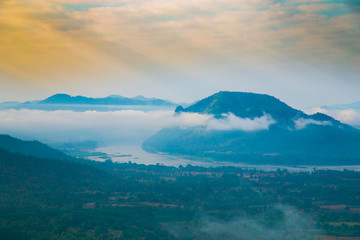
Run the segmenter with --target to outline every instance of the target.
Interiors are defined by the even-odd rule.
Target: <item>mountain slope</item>
[[[298,110],[292,108],[275,98],[268,95],[237,92],[219,92],[192,105],[187,108],[178,107],[176,111],[178,115],[184,112],[191,112],[203,114],[213,114],[215,119],[226,119],[229,112],[235,115],[239,120],[248,118],[248,122],[254,121],[265,114],[270,116],[274,121],[266,128],[262,130],[246,131],[237,129],[229,130],[211,130],[205,126],[201,126],[184,129],[180,128],[170,128],[162,130],[144,142],[143,149],[152,152],[166,152],[172,154],[181,154],[210,157],[219,160],[252,163],[287,164],[327,164],[331,165],[354,164],[360,163],[360,131],[342,123],[324,114],[308,115]]]
[[[60,151],[54,149],[38,141],[26,141],[15,138],[8,135],[0,134],[0,148],[1,148],[10,152],[17,153],[27,156],[30,156],[40,158],[45,158],[61,160],[76,160],[72,157],[67,155]]]
[[[6,205],[17,206],[17,204],[25,204],[24,199],[29,199],[28,204],[35,205],[40,205],[44,204],[52,206],[68,204],[72,202],[77,192],[85,192],[95,190],[100,188],[101,182],[111,180],[112,176],[100,170],[93,167],[68,161],[32,157],[10,152],[0,148],[0,192],[6,192],[0,199],[0,205],[5,208]]]
[[[68,161],[51,159],[37,158],[7,151],[7,150],[0,148],[0,161],[1,185],[6,183],[4,177],[11,178],[15,176],[22,176],[25,178],[32,178],[41,179],[44,181],[51,179],[61,186],[61,182],[67,181],[74,182],[82,181],[86,182],[90,180],[95,181],[101,178],[109,178],[110,175],[96,168],[90,166]]]

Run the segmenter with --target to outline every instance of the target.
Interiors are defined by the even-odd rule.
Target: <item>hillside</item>
[[[107,169],[107,173],[93,167],[66,161],[32,157],[10,152],[0,148],[0,239],[13,240],[77,239],[81,240],[118,239],[235,239],[287,240],[304,239],[328,239],[316,237],[320,234],[325,235],[360,237],[360,215],[358,211],[360,174],[353,171],[318,171],[293,173],[280,169],[275,172],[266,172],[250,169],[242,169],[233,167],[207,168],[188,165],[179,168],[156,165],[151,166],[131,163],[98,162],[98,168]],[[220,232],[208,231],[214,226],[219,226]],[[330,206],[342,206],[337,209]]]
[[[7,192],[7,195],[1,195],[0,201],[2,206],[11,205],[16,205],[16,202],[21,202],[25,199],[30,199],[32,204],[39,204],[39,206],[43,203],[50,205],[66,204],[73,201],[66,196],[75,191],[77,192],[88,191],[92,188],[97,188],[101,185],[101,181],[112,179],[110,175],[100,170],[93,167],[68,161],[32,157],[10,152],[0,148],[0,188],[1,192]],[[47,196],[43,194],[48,193]]]
[[[203,114],[212,114],[215,119],[222,119],[226,122],[229,113],[233,113],[238,121],[258,122],[262,116],[267,115],[271,120],[267,126],[260,130],[246,131],[237,129],[227,130],[214,130],[201,126],[186,128],[171,128],[163,129],[143,143],[143,148],[150,152],[164,152],[172,154],[180,154],[196,156],[212,157],[217,160],[250,163],[313,165],[320,164],[331,165],[356,164],[360,163],[360,131],[348,125],[343,124],[329,116],[319,113],[312,115],[308,115],[287,105],[279,100],[269,95],[237,92],[219,92],[186,108],[178,107],[176,113],[189,112]]]
[[[15,138],[8,135],[0,134],[0,148],[1,148],[10,152],[22,154],[22,155],[35,157],[40,158],[45,158],[61,160],[76,160],[72,157],[67,155],[62,152],[52,148],[47,145],[42,143],[38,141],[26,141]]]

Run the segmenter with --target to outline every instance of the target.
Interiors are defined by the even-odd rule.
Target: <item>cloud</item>
[[[311,124],[325,126],[331,126],[332,124],[331,122],[327,121],[319,121],[311,119],[308,119],[300,118],[294,121],[296,130],[300,130],[305,128],[309,125]]]
[[[231,113],[230,113],[222,115],[224,118],[217,119],[213,118],[209,119],[205,127],[209,130],[236,130],[249,131],[262,130],[266,130],[268,129],[270,125],[275,123],[275,121],[270,115],[266,114],[265,114],[261,117],[256,118],[252,119],[246,118],[240,118]]]
[[[335,113],[334,116],[342,122],[355,126],[360,126],[360,114],[356,111],[352,109],[347,109],[343,110],[340,110]]]
[[[360,115],[359,111],[350,108],[348,109],[335,109],[337,108],[331,109],[323,109],[319,107],[316,107],[311,110],[311,113],[315,113],[318,112],[326,114],[333,117],[343,123],[351,125],[358,128],[360,127]]]
[[[219,61],[232,61],[236,67],[239,63],[252,65],[255,61],[258,65],[277,62],[281,65],[290,59],[311,64],[313,63],[345,67],[356,69],[360,60],[358,54],[352,54],[359,49],[359,31],[358,12],[346,11],[341,15],[329,16],[317,12],[336,9],[359,9],[356,5],[342,3],[322,4],[320,0],[315,4],[302,3],[298,1],[260,0],[246,0],[242,1],[230,0],[219,1],[211,0],[194,1],[190,0],[137,0],[133,1],[63,0],[50,1],[40,0],[7,0],[2,5],[0,11],[0,52],[3,56],[0,61],[0,71],[26,81],[37,81],[50,86],[55,82],[76,79],[88,80],[95,74],[103,79],[117,74],[121,76],[155,68],[167,68],[182,72],[191,73],[205,61],[212,59]]]
[[[147,112],[131,110],[127,110],[108,112],[99,112],[95,111],[77,112],[61,110],[57,111],[47,111],[23,109],[21,110],[12,110],[0,111],[0,131],[17,137],[29,139],[37,139],[47,143],[66,142],[72,142],[90,140],[97,141],[101,144],[122,143],[133,144],[138,144],[151,136],[163,128],[176,126],[184,128],[200,126],[212,130],[241,130],[245,131],[262,130],[267,129],[270,124],[274,123],[271,117],[267,115],[252,120],[238,118],[232,114],[228,114],[222,119],[214,119],[212,115],[193,113],[183,113],[175,116],[173,111],[151,111]]]
[[[48,142],[72,142],[88,140],[93,140],[102,143],[106,143],[137,142],[149,137],[155,132],[164,127],[170,126],[177,124],[191,125],[194,119],[188,118],[176,120],[171,111],[156,112],[158,111],[146,112],[130,110],[107,112],[88,111],[84,112],[62,111],[52,111],[30,110],[22,109],[24,110],[9,110],[0,112],[0,128],[3,132],[26,138],[33,138]]]

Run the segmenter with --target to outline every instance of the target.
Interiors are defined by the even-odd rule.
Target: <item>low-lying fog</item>
[[[246,131],[261,130],[266,130],[270,125],[276,123],[270,115],[265,114],[261,117],[253,119],[245,119],[236,117],[232,114],[228,114],[222,119],[215,119],[211,115],[192,113],[183,113],[179,115],[175,115],[173,110],[152,110],[148,111],[138,110],[96,111],[95,110],[79,112],[68,110],[59,110],[53,111],[22,109],[15,110],[11,109],[0,111],[0,132],[4,134],[8,134],[18,138],[31,140],[35,139],[51,145],[69,142],[73,143],[87,141],[93,141],[97,143],[100,148],[95,151],[102,151],[108,153],[116,161],[125,162],[130,161],[149,164],[153,164],[157,163],[176,166],[180,164],[196,164],[196,159],[188,159],[180,157],[173,157],[148,154],[141,150],[141,145],[143,141],[150,137],[162,128],[171,127],[179,127],[183,128],[195,126],[202,126],[208,129],[213,129],[230,130],[234,129]],[[347,110],[343,110],[343,112],[325,112],[343,122],[355,125],[360,125],[360,118],[358,112]],[[213,166],[218,164],[204,160],[200,165]],[[271,169],[267,166],[263,168],[270,170],[274,170],[275,165]],[[131,155],[118,157],[117,158],[116,154]]]
[[[261,117],[253,119],[245,119],[239,118],[232,114],[227,114],[225,119],[215,119],[211,115],[192,113],[183,113],[179,115],[175,115],[173,110],[166,110],[150,111],[146,112],[137,110],[127,110],[103,112],[93,111],[77,112],[66,110],[49,111],[22,109],[20,110],[10,110],[0,111],[0,128],[1,132],[20,138],[31,139],[36,139],[47,143],[72,142],[76,142],[89,140],[98,142],[101,146],[119,144],[140,144],[147,138],[151,136],[161,129],[168,127],[180,127],[203,126],[209,129],[213,129],[230,130],[235,129],[247,131],[266,129],[275,122],[268,114]]]

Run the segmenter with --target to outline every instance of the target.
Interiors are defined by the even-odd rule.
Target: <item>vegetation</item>
[[[360,173],[351,171],[320,171],[291,173],[285,170],[270,172],[241,169],[233,167],[209,168],[190,166],[176,168],[157,165],[146,166],[132,163],[94,162],[89,161],[90,166],[67,161],[33,158],[0,149],[0,239],[234,239],[316,239],[323,235],[350,236],[360,236]]]
[[[230,112],[239,117],[246,118],[262,117],[265,112],[271,115],[275,120],[288,122],[290,120],[297,117],[306,117],[307,115],[300,111],[292,108],[274,97],[264,94],[258,94],[247,92],[233,92],[221,91],[197,102],[194,104],[184,109],[178,108],[178,111],[187,112],[192,112],[212,114],[220,118],[223,113]]]
[[[73,158],[67,155],[62,152],[49,147],[49,146],[38,141],[26,141],[18,139],[8,135],[0,134],[0,148],[12,152],[19,153],[26,156],[31,156],[41,158],[46,158],[64,160],[74,160]]]

